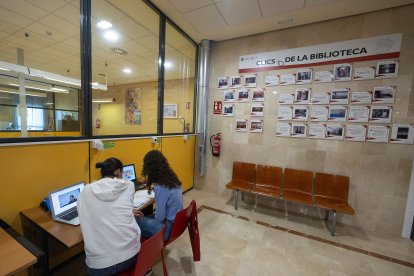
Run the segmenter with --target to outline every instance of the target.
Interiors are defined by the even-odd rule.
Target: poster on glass
[[[265,86],[267,87],[274,86],[278,86],[279,84],[279,76],[277,75],[268,75],[266,76],[265,77]]]
[[[343,140],[344,138],[344,133],[345,125],[339,124],[335,125],[327,125],[326,134],[326,139],[331,140]]]
[[[177,104],[164,104],[164,118],[178,118],[178,109]]]
[[[287,123],[280,122],[279,121],[277,125],[276,136],[281,137],[290,137],[291,129],[291,123]]]
[[[228,89],[229,85],[228,84],[228,77],[219,77],[218,80],[218,89]]]
[[[307,134],[307,124],[303,123],[292,123],[291,133],[291,137],[294,138],[306,138]]]
[[[296,89],[295,94],[295,103],[298,104],[309,104],[310,100],[311,89],[309,88],[298,88],[300,89]]]
[[[314,104],[329,104],[330,102],[330,93],[328,92],[316,92],[318,93],[313,92],[311,96],[311,103]]]
[[[355,68],[353,80],[367,80],[374,79],[375,77],[375,68],[373,67],[363,67],[359,68]]]
[[[394,103],[395,99],[395,91],[396,87],[394,86],[385,86],[383,87],[374,87],[373,98],[373,103]]]
[[[286,106],[280,106],[278,109],[278,120],[292,120],[293,108],[294,107]]]
[[[223,116],[227,116],[229,117],[234,116],[234,104],[224,104],[223,107]]]
[[[363,91],[365,92],[351,92],[351,104],[370,104],[372,100],[372,92],[367,92]]]
[[[263,117],[264,115],[264,104],[262,103],[260,104],[252,104],[251,107],[251,116],[254,117]]]
[[[257,84],[256,83],[257,75],[255,74],[246,74],[244,77],[244,87],[249,88],[255,88]]]
[[[312,81],[312,69],[300,69],[302,70],[298,70],[296,76],[296,83],[299,84],[304,84],[311,83]]]
[[[296,80],[296,78],[295,74],[282,74],[284,75],[280,75],[280,85],[283,86],[291,85],[295,84]]]
[[[238,96],[237,101],[240,103],[244,103],[249,102],[249,94],[250,90],[248,89],[240,89],[238,92]]]
[[[329,108],[326,106],[312,106],[310,114],[310,120],[315,122],[316,121],[326,122],[328,120]]]
[[[347,125],[346,128],[346,133],[345,140],[349,141],[353,141],[364,142],[366,139],[367,126],[365,125]]]
[[[311,139],[325,139],[326,133],[326,124],[310,124],[309,127],[309,132],[308,137]]]
[[[244,119],[237,119],[236,122],[236,126],[235,131],[238,132],[247,132],[247,128],[248,120]]]
[[[236,91],[232,90],[224,90],[224,98],[223,102],[228,102],[226,103],[233,102],[235,101],[234,96],[234,92]]]
[[[299,121],[307,121],[308,117],[308,107],[304,106],[296,106],[294,107],[293,108],[293,113],[292,120]]]
[[[332,71],[316,71],[314,75],[314,82],[317,83],[325,83],[332,82],[333,75]]]
[[[257,88],[259,89],[253,89],[252,94],[252,102],[264,102],[265,91],[264,87],[263,89],[261,88]]]
[[[391,143],[404,144],[413,144],[414,138],[414,125],[406,124],[393,124],[392,127],[392,131],[390,141]]]
[[[232,88],[241,88],[242,86],[242,77],[240,76],[231,76],[230,78],[230,82],[229,87]]]
[[[395,60],[391,60],[387,61],[378,61],[377,63],[375,75],[376,78],[396,78],[398,74],[398,72],[399,62]]]
[[[371,106],[369,122],[376,123],[390,123],[392,114],[392,106]]]
[[[348,88],[342,88],[340,89],[333,89],[331,93],[331,97],[330,102],[332,104],[348,104],[349,100],[349,95],[350,89]]]
[[[263,120],[251,120],[250,125],[250,132],[253,133],[262,133],[263,131]]]
[[[367,136],[366,140],[369,142],[373,142],[386,143],[388,142],[389,136],[390,127],[389,126],[369,125],[368,128],[367,132]]]
[[[339,122],[346,122],[347,118],[347,107],[345,106],[330,106],[329,109],[328,121]]]
[[[295,98],[294,94],[279,94],[279,104],[283,105],[288,104],[293,104],[294,102],[294,98]]]
[[[335,64],[334,67],[334,80],[337,81],[349,81],[351,80],[352,66],[350,63],[346,63],[344,64]]]
[[[348,121],[351,122],[359,123],[360,122],[368,122],[369,118],[370,107],[368,106],[350,106],[349,110]]]

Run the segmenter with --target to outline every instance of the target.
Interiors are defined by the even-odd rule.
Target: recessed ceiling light
[[[111,30],[104,32],[104,38],[110,41],[117,41],[119,37],[119,34],[116,32],[112,30]]]
[[[164,66],[167,70],[168,69],[173,67],[173,65],[170,61],[166,61],[164,62]]]
[[[112,25],[109,21],[103,20],[99,21],[96,25],[96,27],[103,30],[108,29],[112,27]]]
[[[132,70],[129,68],[125,68],[124,67],[123,72],[127,74],[131,74]]]

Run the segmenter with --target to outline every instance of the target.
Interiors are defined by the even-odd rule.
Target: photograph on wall
[[[314,82],[317,83],[325,83],[332,82],[333,76],[333,75],[332,71],[315,71],[314,76]]]
[[[219,77],[218,80],[218,89],[227,89],[229,88],[228,81],[228,77]]]
[[[369,122],[376,123],[390,123],[392,114],[392,106],[371,106],[369,121]]]
[[[142,92],[141,88],[129,88],[126,93],[125,96],[125,124],[130,125],[141,125],[141,106]]]
[[[249,91],[251,90],[247,89],[240,89],[238,92],[238,96],[237,101],[240,103],[244,103],[249,102]]]
[[[392,124],[392,129],[390,141],[391,143],[404,144],[413,144],[414,138],[414,125],[406,124]]]
[[[330,103],[333,104],[348,104],[349,100],[349,95],[350,89],[348,88],[341,88],[339,89],[333,89],[330,96],[331,96]]]
[[[309,88],[298,88],[300,89],[296,89],[295,94],[295,103],[298,104],[309,104],[310,100],[311,89]]]
[[[279,84],[279,76],[277,75],[268,75],[266,76],[265,77],[265,86],[269,87],[272,86],[278,86]]]
[[[296,84],[304,84],[311,83],[312,81],[312,69],[300,69],[302,70],[298,70],[296,76]]]
[[[278,120],[292,120],[293,112],[293,107],[287,106],[280,106],[278,109]]]
[[[256,83],[257,75],[255,74],[247,74],[245,75],[244,76],[244,87],[249,88],[255,88],[257,84]]]
[[[350,106],[349,109],[348,122],[368,122],[369,118],[370,107],[368,106]]]
[[[308,107],[306,106],[294,106],[293,109],[292,120],[301,121],[307,121],[308,117]]]
[[[359,68],[355,68],[354,72],[354,76],[353,79],[356,80],[367,80],[374,79],[375,77],[375,67],[363,67]]]
[[[264,116],[264,104],[262,103],[260,104],[252,104],[251,107],[251,116],[254,117],[260,117]]]
[[[224,104],[223,107],[223,116],[234,116],[234,104]]]
[[[293,104],[294,102],[294,98],[295,98],[294,94],[279,94],[279,104],[283,105],[284,104]]]
[[[264,102],[265,89],[259,88],[257,89],[253,89],[252,92],[252,102]]]
[[[365,125],[347,125],[346,128],[346,133],[345,140],[349,141],[353,141],[364,142],[366,139],[367,126]]]
[[[283,86],[290,85],[294,85],[296,82],[296,78],[295,74],[282,74],[284,75],[280,75],[280,85]]]
[[[314,104],[329,104],[330,102],[330,93],[328,92],[316,92],[318,93],[313,92],[311,96],[311,103]]]
[[[247,128],[248,120],[244,119],[237,119],[236,122],[236,126],[235,131],[240,132],[247,132]]]
[[[235,90],[224,90],[224,98],[223,102],[234,102],[235,100],[234,98],[234,94]]]
[[[290,137],[291,129],[291,123],[287,123],[280,122],[279,121],[277,125],[276,136],[281,137]]]
[[[337,125],[327,125],[326,132],[326,139],[333,140],[343,140],[344,138],[344,133],[345,125],[339,124]]]
[[[385,86],[383,87],[374,87],[373,98],[373,103],[394,103],[395,99],[395,91],[396,87],[394,86]]]
[[[351,103],[354,104],[370,104],[372,100],[372,92],[351,92]]]
[[[311,139],[325,139],[326,133],[326,124],[310,124],[309,127],[309,132],[308,137]]]
[[[242,77],[240,76],[231,76],[230,78],[230,82],[229,87],[232,88],[241,88],[242,86]]]
[[[350,63],[346,63],[344,64],[335,64],[334,67],[334,80],[337,81],[350,81],[351,79],[352,66]]]
[[[389,132],[390,128],[389,126],[369,125],[368,128],[367,132],[367,136],[366,141],[370,142],[374,142],[387,143],[389,138]]]
[[[292,123],[291,132],[291,137],[296,138],[306,138],[307,134],[307,124],[303,123]]]
[[[330,106],[329,109],[328,121],[342,122],[346,122],[347,118],[347,107],[345,106]]]
[[[250,125],[250,132],[253,133],[262,133],[263,131],[263,120],[251,120]]]
[[[178,108],[177,104],[164,104],[164,118],[178,118]]]
[[[328,120],[329,108],[326,106],[312,106],[310,114],[310,117],[311,121],[317,122],[318,121],[325,122]]]
[[[395,60],[391,60],[387,61],[378,61],[377,63],[375,75],[376,78],[396,78],[398,74],[398,72],[399,62]]]

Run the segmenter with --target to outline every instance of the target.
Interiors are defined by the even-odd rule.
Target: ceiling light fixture
[[[173,67],[173,63],[169,61],[165,61],[164,63],[164,67],[167,69],[169,69]]]
[[[103,36],[104,36],[104,38],[110,41],[113,41],[114,42],[118,40],[119,36],[119,35],[116,31],[110,30],[108,31],[106,31]]]
[[[104,98],[102,99],[92,99],[92,102],[95,103],[112,103],[116,101],[115,98]]]
[[[46,98],[46,95],[40,95],[36,94],[26,93],[26,96],[30,96],[37,97]],[[18,92],[12,91],[0,90],[1,93],[17,94],[21,94]]]
[[[124,67],[123,72],[127,74],[131,74],[132,72],[133,71],[129,68],[125,68]]]
[[[96,26],[98,29],[102,29],[103,30],[108,29],[112,27],[112,23],[108,21],[104,20],[99,21],[96,25]]]

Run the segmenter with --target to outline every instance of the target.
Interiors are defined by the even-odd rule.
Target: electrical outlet
[[[152,137],[151,140],[152,143],[155,144],[159,144],[160,142],[159,138],[157,137]]]

